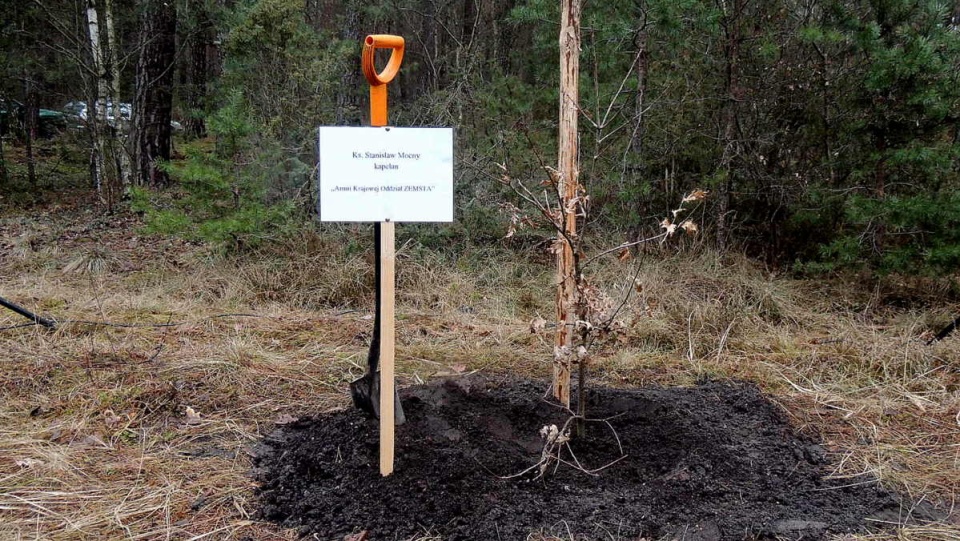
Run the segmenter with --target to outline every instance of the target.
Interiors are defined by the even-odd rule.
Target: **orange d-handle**
[[[404,50],[404,39],[399,36],[380,34],[366,36],[364,41],[362,53],[362,68],[365,76],[370,85],[370,96],[371,126],[387,126],[387,84],[392,81],[398,72],[402,61]],[[382,72],[378,73],[374,64],[376,49],[392,49],[391,55],[386,66]]]

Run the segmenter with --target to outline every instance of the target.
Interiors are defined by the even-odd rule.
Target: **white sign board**
[[[318,175],[320,220],[324,222],[453,222],[453,132],[451,128],[341,127],[320,127],[318,137],[319,170]]]

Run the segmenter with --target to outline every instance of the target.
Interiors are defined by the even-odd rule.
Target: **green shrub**
[[[297,207],[293,194],[296,187],[309,180],[310,168],[295,158],[285,156],[279,144],[271,138],[259,135],[249,121],[244,101],[237,93],[209,121],[210,132],[216,139],[215,150],[202,140],[184,146],[185,159],[164,165],[177,187],[168,194],[155,193],[142,188],[132,191],[134,209],[145,213],[148,231],[181,236],[210,242],[229,250],[241,250],[258,246],[266,240],[283,235],[296,225]]]
[[[960,262],[960,195],[954,192],[947,194],[923,194],[877,198],[861,196],[852,197],[846,202],[844,232],[836,239],[822,246],[817,259],[797,265],[802,270],[816,272],[845,268],[868,267],[885,272],[904,272],[924,274],[939,273],[956,269]]]

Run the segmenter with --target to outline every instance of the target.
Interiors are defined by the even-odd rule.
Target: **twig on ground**
[[[609,420],[624,415],[620,414],[603,419],[587,419],[573,413],[567,408],[563,408],[571,414],[560,428],[555,425],[547,425],[541,428],[540,433],[545,442],[541,452],[541,458],[537,463],[519,472],[505,476],[501,476],[494,473],[481,464],[490,473],[500,479],[505,480],[521,477],[535,470],[540,470],[533,480],[544,478],[552,465],[555,473],[561,463],[588,475],[595,476],[626,458],[620,439]],[[572,439],[570,435],[570,426],[574,421],[593,422],[603,422],[610,428],[618,445],[621,456],[598,468],[588,469],[581,463],[570,445]],[[565,449],[572,460],[564,459],[562,454]]]

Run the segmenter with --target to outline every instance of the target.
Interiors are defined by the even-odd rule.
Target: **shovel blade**
[[[366,374],[360,378],[350,383],[350,390],[354,405],[359,409],[366,412],[375,418],[380,418],[380,372]],[[402,425],[405,421],[405,416],[401,404],[398,393],[395,388],[394,393],[394,417],[395,425]]]
[[[355,407],[374,417],[379,418],[379,375],[367,373],[360,378],[350,383],[350,389],[352,398]]]

